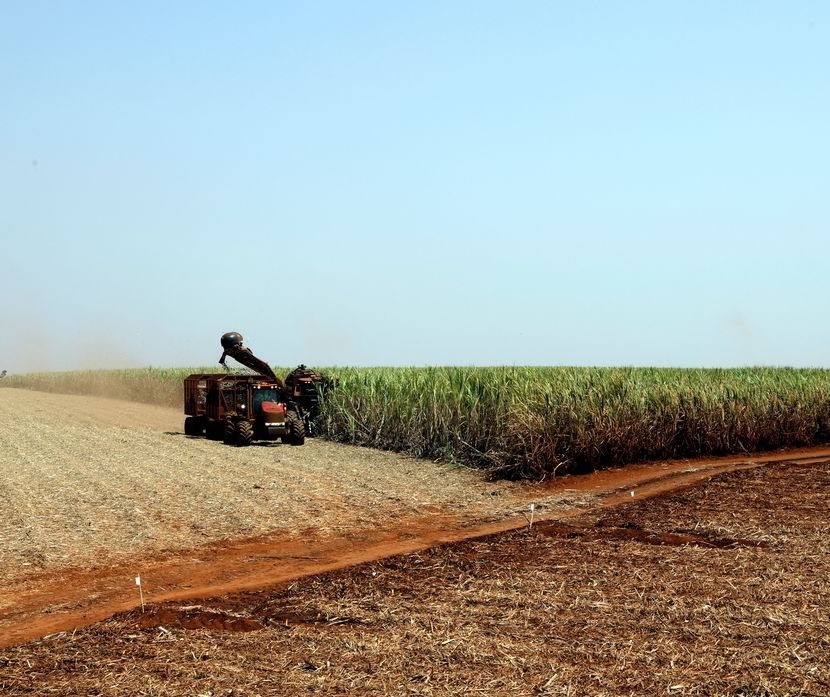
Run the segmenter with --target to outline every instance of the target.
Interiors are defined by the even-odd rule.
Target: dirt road
[[[196,598],[256,588],[361,562],[424,549],[443,541],[458,540],[529,525],[531,510],[535,520],[562,519],[692,485],[722,472],[784,461],[830,461],[830,449],[706,461],[657,463],[563,479],[540,486],[487,482],[480,473],[391,454],[314,440],[299,448],[278,444],[241,448],[184,436],[178,410],[93,398],[0,389],[0,646],[9,646],[53,632],[88,624],[141,603],[134,577],[141,575],[145,601]]]

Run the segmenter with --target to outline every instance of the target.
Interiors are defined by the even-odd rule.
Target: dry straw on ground
[[[276,443],[235,449],[214,441],[184,436],[181,411],[104,399],[3,389],[0,407],[0,580],[22,579],[33,572],[117,562],[185,550],[201,544],[283,531],[293,534],[307,529],[317,535],[344,534],[442,510],[493,516],[515,508],[522,495],[518,484],[485,482],[478,473],[395,454],[311,439],[301,448]]]
[[[6,695],[295,695],[300,694],[481,695],[717,695],[741,697],[830,694],[830,557],[827,539],[830,465],[768,468],[725,475],[695,489],[590,515],[569,525],[540,523],[520,531],[438,548],[296,582],[283,587],[182,606],[173,604],[129,613],[100,624],[0,652],[0,690]]]

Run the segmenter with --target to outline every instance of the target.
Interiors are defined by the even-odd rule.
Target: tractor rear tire
[[[289,444],[296,446],[303,445],[305,441],[305,428],[302,418],[294,411],[290,411],[285,415],[289,433],[282,439]]]
[[[236,446],[250,446],[253,436],[253,429],[251,423],[245,420],[238,422],[236,429]]]
[[[223,442],[227,445],[236,445],[236,429],[235,425],[233,421],[227,420],[224,425]]]

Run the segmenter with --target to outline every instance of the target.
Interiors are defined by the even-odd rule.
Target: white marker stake
[[[143,594],[143,589],[142,589],[140,576],[136,576],[135,578],[135,582],[138,587],[139,587],[141,603],[142,611],[144,613],[145,609]]]
[[[529,528],[532,528],[533,520],[535,509],[535,504],[530,504],[530,513]]]

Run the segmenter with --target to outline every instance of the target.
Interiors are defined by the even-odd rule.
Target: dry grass
[[[98,625],[0,652],[0,691],[5,695],[244,695],[351,694],[440,695],[719,695],[741,697],[830,694],[830,557],[827,539],[830,465],[762,469],[725,475],[695,489],[590,515],[576,528],[553,524],[439,548],[297,582],[286,587],[208,600],[196,606],[165,605],[116,617]],[[702,542],[679,545],[656,544],[674,540],[667,533]],[[729,541],[731,546],[713,546],[702,541]]]
[[[474,519],[485,507],[488,515],[497,515],[523,504],[518,484],[485,482],[479,473],[414,459],[402,455],[311,439],[302,447],[271,444],[238,449],[204,439],[184,437],[179,410],[86,397],[3,389],[0,412],[0,580],[24,579],[33,572],[111,563],[192,548],[200,544],[285,531],[289,534],[312,528],[316,534],[343,534],[441,510],[468,511]],[[0,587],[0,609],[6,602]]]

